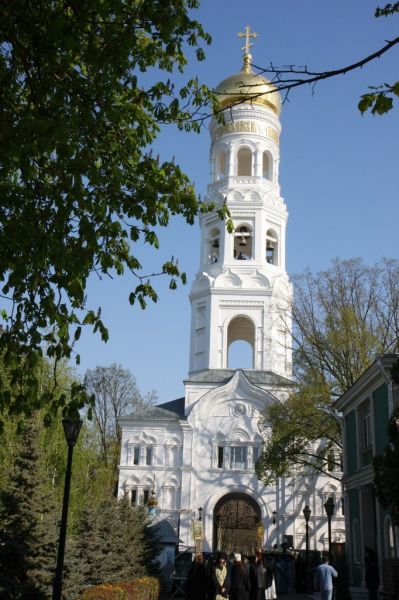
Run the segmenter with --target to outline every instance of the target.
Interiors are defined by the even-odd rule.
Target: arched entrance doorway
[[[214,551],[223,551],[228,554],[232,552],[239,552],[247,554],[254,554],[263,541],[259,539],[261,531],[263,535],[263,529],[261,526],[261,511],[256,501],[245,493],[235,492],[237,493],[230,493],[222,497],[217,503],[214,510],[214,524],[213,547]]]

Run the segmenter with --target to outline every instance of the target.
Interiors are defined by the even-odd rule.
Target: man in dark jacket
[[[230,600],[248,600],[250,587],[248,570],[246,565],[242,562],[240,554],[236,553],[234,556],[234,562],[231,570],[229,586],[229,596]]]

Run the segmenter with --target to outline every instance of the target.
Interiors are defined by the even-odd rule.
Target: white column
[[[228,161],[228,175],[229,177],[234,175],[235,164],[235,160],[234,149],[233,144],[230,143],[229,146],[227,159]]]
[[[263,163],[263,159],[262,161],[263,154],[259,146],[258,145],[254,153],[254,175],[258,177],[262,177]]]

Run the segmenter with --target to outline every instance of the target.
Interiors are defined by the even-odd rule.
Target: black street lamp
[[[305,519],[305,524],[306,530],[305,528],[306,544],[306,591],[308,591],[309,587],[309,521],[311,513],[311,510],[308,505],[306,505],[303,510],[303,514]]]
[[[65,437],[68,447],[67,465],[65,475],[64,492],[58,549],[56,570],[53,588],[52,600],[61,600],[62,588],[62,577],[64,558],[69,500],[70,491],[71,473],[73,450],[78,438],[82,424],[82,420],[73,420],[69,418],[62,419]]]
[[[329,558],[331,564],[332,558],[332,553],[331,532],[331,519],[334,514],[334,512],[335,506],[333,497],[330,496],[325,503],[324,506],[327,515],[328,523],[328,531],[329,553]]]

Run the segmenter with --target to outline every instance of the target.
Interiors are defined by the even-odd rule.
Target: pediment
[[[211,279],[207,274],[203,273],[197,277],[192,286],[191,293],[207,290],[211,287]]]
[[[260,194],[254,191],[250,191],[245,194],[245,200],[248,202],[253,202],[257,203],[262,201],[261,200]]]
[[[244,288],[272,288],[271,284],[268,278],[257,270],[256,272],[249,276],[245,277],[242,284]]]
[[[241,279],[238,275],[233,273],[229,270],[228,270],[217,277],[213,286],[217,288],[232,287],[241,287],[242,283]]]
[[[193,419],[196,420],[203,418],[207,419],[211,416],[215,414],[228,416],[236,419],[243,418],[252,417],[259,413],[263,413],[267,406],[281,402],[272,393],[261,388],[251,383],[242,370],[237,370],[231,379],[225,384],[211,390],[202,396],[192,407],[187,417],[189,421]]]

